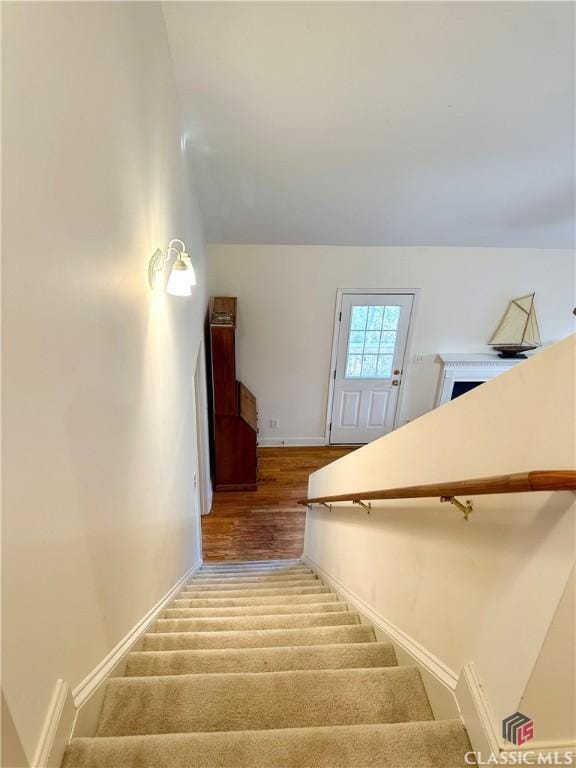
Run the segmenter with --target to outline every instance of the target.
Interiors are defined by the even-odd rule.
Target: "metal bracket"
[[[319,502],[320,505],[325,507],[331,511],[332,505],[328,503],[324,502]]]
[[[156,249],[149,262],[148,269],[148,276],[150,288],[154,290],[156,286],[159,276],[165,269],[172,251],[176,253],[176,259],[184,257],[188,257],[186,263],[188,267],[192,266],[187,253],[185,244],[181,239],[174,238],[169,243],[165,253],[160,249]],[[177,243],[180,247],[177,248],[173,243]]]
[[[360,500],[353,500],[353,504],[356,504],[363,508],[367,513],[368,514],[370,514],[371,508],[371,504],[370,502],[366,503]]]
[[[152,290],[156,287],[157,276],[164,270],[167,259],[164,255],[161,249],[156,249],[149,262],[148,269],[148,275],[149,285]]]
[[[470,515],[473,510],[473,503],[470,499],[463,503],[454,497],[452,496],[444,496],[440,498],[440,502],[448,502],[452,504],[462,511],[464,515],[464,519],[467,521]]]

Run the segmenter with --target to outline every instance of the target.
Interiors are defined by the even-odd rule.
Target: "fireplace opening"
[[[453,400],[462,395],[468,392],[484,383],[483,381],[456,381],[453,385],[450,399]]]

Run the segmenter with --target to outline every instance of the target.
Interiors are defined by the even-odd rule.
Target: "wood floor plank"
[[[347,447],[320,446],[316,447],[258,448],[260,475],[258,490],[251,492],[218,492],[214,494],[212,512],[202,518],[203,556],[205,562],[254,560],[284,558],[296,558],[302,555],[305,517],[305,509],[297,504],[298,499],[306,496],[309,474],[355,449]]]

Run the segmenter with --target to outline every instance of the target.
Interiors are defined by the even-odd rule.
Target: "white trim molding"
[[[268,437],[258,438],[258,447],[295,447],[318,446],[322,446],[326,444],[326,439],[322,436],[317,437]]]
[[[196,360],[194,376],[194,386],[197,430],[198,470],[198,487],[200,502],[200,515],[208,515],[212,509],[213,491],[210,469],[209,432],[209,421],[207,399],[206,366],[205,345],[201,338]]]
[[[495,720],[484,689],[480,681],[474,663],[468,663],[462,669],[456,690],[456,698],[462,719],[467,729],[470,742],[474,751],[484,754],[499,754],[502,745],[498,730],[494,728]]]
[[[380,630],[413,659],[416,664],[424,669],[429,673],[451,693],[456,691],[458,680],[458,675],[427,649],[414,639],[374,610],[370,605],[339,581],[330,575],[321,567],[308,557],[304,556],[303,561],[319,574],[324,582],[345,598],[347,602],[354,606],[367,620]]]
[[[72,731],[76,714],[76,710],[69,685],[63,680],[59,679],[56,683],[32,763],[32,768],[60,768],[66,746]]]

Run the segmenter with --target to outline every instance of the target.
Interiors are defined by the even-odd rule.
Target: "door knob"
[[[393,371],[394,375],[399,375],[401,374],[401,370],[397,369]]]
[[[398,380],[400,379],[395,379],[393,380],[392,381],[392,386],[399,386],[400,381]]]

